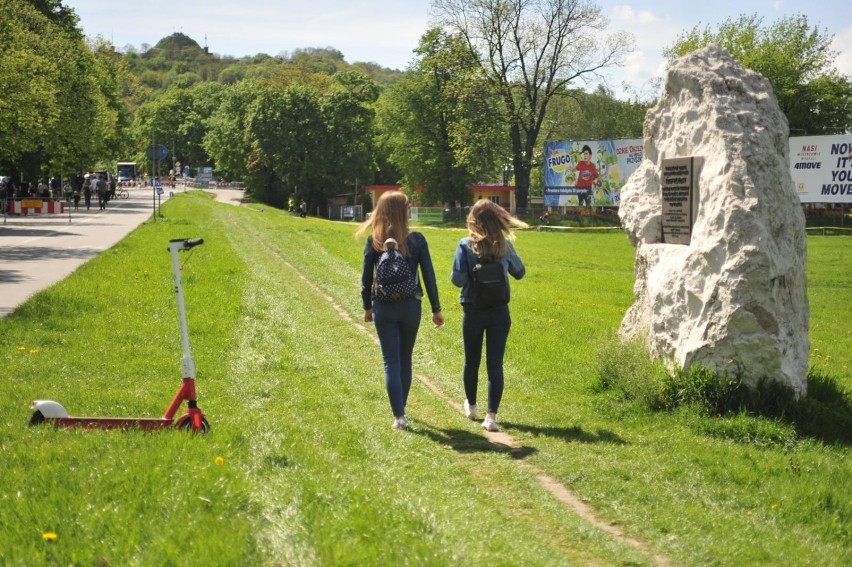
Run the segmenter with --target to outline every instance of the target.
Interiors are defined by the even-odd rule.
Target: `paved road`
[[[112,246],[153,215],[152,194],[146,189],[130,189],[130,199],[111,201],[105,211],[98,210],[96,199],[88,212],[81,203],[80,210],[60,215],[26,216],[9,215],[4,220],[0,216],[0,319],[10,313],[31,296],[68,276],[86,261]],[[243,191],[218,189],[214,191],[218,200],[239,205],[243,196]]]

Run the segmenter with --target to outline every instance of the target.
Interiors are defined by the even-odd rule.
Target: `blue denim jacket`
[[[433,313],[439,313],[441,309],[435,273],[426,239],[420,232],[411,232],[406,240],[409,254],[407,258],[413,273],[417,274],[417,268],[419,267]],[[375,267],[382,252],[375,251],[372,244],[372,237],[368,236],[365,246],[361,287],[362,305],[365,310],[372,309],[372,305],[376,298],[373,293],[373,283],[375,275]],[[418,290],[416,298],[422,300],[423,290],[418,276],[417,284]]]
[[[460,239],[454,258],[451,277],[453,284],[461,288],[460,299],[461,304],[473,304],[472,271],[478,260],[471,247],[470,236]],[[510,294],[511,290],[509,285],[508,274],[518,280],[522,279],[525,274],[525,266],[515,250],[511,241],[507,241],[507,255],[497,260],[503,265]]]

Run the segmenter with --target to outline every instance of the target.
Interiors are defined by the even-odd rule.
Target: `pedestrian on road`
[[[460,300],[463,311],[462,326],[464,353],[463,383],[465,392],[464,411],[469,419],[477,420],[477,400],[478,378],[484,337],[486,344],[486,363],[488,379],[488,398],[487,413],[481,427],[489,431],[498,431],[496,416],[502,398],[504,386],[503,357],[511,325],[509,309],[509,274],[519,281],[525,274],[525,267],[512,244],[514,237],[511,226],[527,228],[527,224],[512,216],[502,207],[486,199],[480,199],[471,209],[467,219],[468,236],[460,240],[454,258],[451,277],[454,285],[461,288]],[[499,264],[502,268],[489,286],[481,285],[484,264]]]
[[[50,191],[51,195],[51,199],[55,201],[59,201],[61,197],[61,181],[58,176],[53,176],[49,182]]]
[[[365,244],[361,288],[362,303],[364,310],[364,322],[374,322],[383,355],[386,388],[394,419],[392,427],[399,430],[408,428],[409,423],[406,413],[406,405],[412,381],[412,356],[421,320],[423,291],[418,274],[419,267],[431,306],[433,324],[438,328],[444,324],[435,275],[426,239],[420,232],[409,232],[408,220],[410,208],[407,196],[400,191],[390,191],[381,195],[370,218],[359,226],[355,238],[361,237],[370,232]],[[391,256],[398,260],[397,273],[405,274],[405,291],[395,292],[379,285],[381,278],[377,277],[377,265],[386,263]]]
[[[98,198],[99,208],[101,210],[105,210],[109,195],[110,187],[103,175],[100,175],[96,182],[96,189]]]
[[[87,211],[90,210],[91,202],[92,191],[92,187],[93,179],[91,174],[87,174],[84,181],[83,186],[83,192],[85,205]]]

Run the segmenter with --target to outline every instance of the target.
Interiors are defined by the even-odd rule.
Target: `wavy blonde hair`
[[[380,196],[373,211],[368,219],[360,224],[355,234],[356,239],[362,237],[369,232],[372,232],[372,243],[374,250],[379,251],[383,250],[385,241],[389,238],[396,239],[398,248],[404,256],[408,256],[407,239],[409,232],[409,199],[405,194],[399,191],[387,191]]]
[[[467,217],[467,226],[471,241],[471,246],[474,252],[480,257],[503,258],[506,254],[508,249],[507,240],[514,240],[515,236],[512,227],[523,228],[528,228],[529,225],[513,216],[502,207],[487,199],[479,199],[471,209]]]

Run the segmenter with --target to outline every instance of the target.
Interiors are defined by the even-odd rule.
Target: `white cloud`
[[[614,19],[617,21],[623,21],[628,22],[632,21],[635,14],[635,10],[631,6],[627,5],[616,5],[613,9]]]
[[[660,15],[648,10],[636,10],[631,5],[621,4],[612,7],[609,12],[611,19],[610,27],[614,30],[623,30],[632,34],[636,42],[636,50],[626,57],[623,67],[614,69],[606,73],[608,84],[619,97],[621,84],[626,81],[633,88],[641,92],[647,91],[653,79],[664,76],[666,63],[662,55],[663,49],[673,44],[679,32],[687,26],[673,20],[668,16]]]
[[[652,12],[647,10],[641,10],[637,12],[631,5],[615,5],[612,10],[614,15],[614,20],[632,25],[639,24],[648,24],[658,22],[662,20]]]
[[[852,79],[852,25],[835,34],[832,44],[832,49],[840,53],[835,61],[837,69],[840,73]]]

